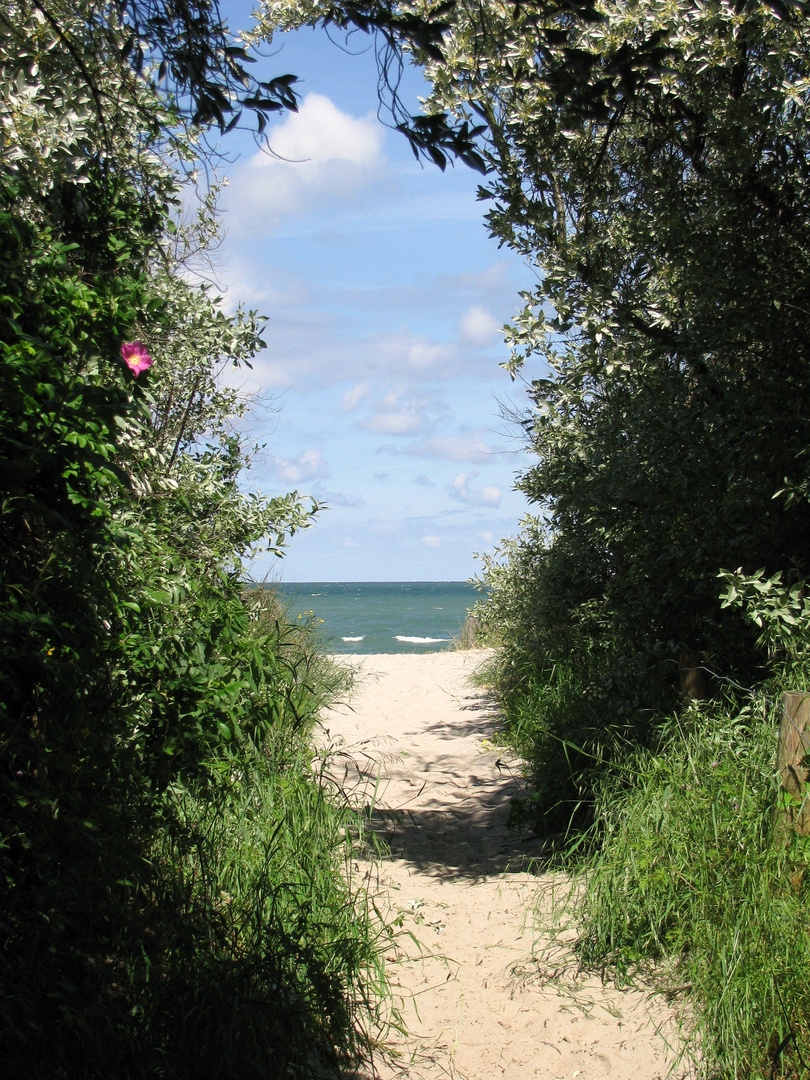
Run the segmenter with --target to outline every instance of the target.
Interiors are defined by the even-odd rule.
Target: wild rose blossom
[[[154,362],[143,344],[139,341],[131,342],[123,343],[121,347],[121,354],[122,358],[133,374],[136,378],[142,372],[149,369]]]

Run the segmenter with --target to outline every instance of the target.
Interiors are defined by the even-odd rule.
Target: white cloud
[[[362,429],[377,433],[400,436],[413,435],[425,429],[429,423],[429,417],[447,414],[447,408],[442,402],[429,398],[405,398],[406,387],[398,386],[376,402],[372,414],[356,425]]]
[[[276,474],[280,480],[286,483],[296,484],[318,478],[324,478],[331,475],[320,449],[309,449],[304,451],[292,460],[276,459],[274,463]]]
[[[483,292],[491,294],[505,294],[504,298],[514,302],[514,286],[509,280],[509,266],[517,261],[516,257],[506,259],[500,258],[485,269],[475,272],[465,272],[458,275],[456,280],[467,288],[479,292]]]
[[[377,354],[374,359],[375,364],[386,369],[404,372],[419,376],[428,375],[433,378],[446,378],[457,373],[461,360],[455,345],[431,341],[424,336],[401,334],[381,339],[377,346]]]
[[[478,473],[463,473],[457,475],[447,489],[450,497],[466,505],[479,507],[484,506],[498,507],[501,500],[501,490],[497,487],[490,485],[479,488],[471,487],[470,482],[477,477]]]
[[[343,395],[341,406],[342,411],[347,412],[354,411],[365,400],[371,395],[372,391],[370,385],[366,382],[361,382],[356,384]]]
[[[375,535],[390,535],[396,533],[399,529],[399,523],[391,520],[373,519],[369,523],[368,528],[369,532]]]
[[[359,190],[377,178],[384,163],[382,154],[385,132],[373,113],[358,118],[342,112],[326,96],[313,93],[305,97],[297,113],[289,113],[284,121],[270,130],[268,140],[272,152],[261,151],[253,155],[244,167],[235,171],[228,194],[229,224],[252,232],[269,230],[281,219],[317,208],[351,202]]]
[[[253,288],[243,288],[240,296],[270,318],[264,334],[268,347],[255,358],[253,383],[275,389],[290,388],[316,394],[326,386],[340,385],[342,411],[351,414],[380,394],[380,381],[393,377],[403,381],[413,394],[420,395],[431,384],[441,385],[461,380],[470,386],[473,381],[505,378],[487,352],[465,347],[458,341],[447,343],[404,329],[396,334],[375,332],[381,324],[407,317],[417,324],[420,316],[397,312],[393,297],[387,296],[382,307],[365,311],[361,327],[348,322],[341,313],[359,305],[358,294],[375,291],[334,288],[325,299],[316,286],[292,279],[287,298],[282,294],[284,274],[277,271],[266,289],[256,272]],[[240,295],[241,282],[250,281],[247,262],[222,277],[236,283],[228,291],[229,309]]]
[[[456,461],[480,461],[485,458],[491,458],[491,450],[480,435],[455,435],[453,436],[438,436],[429,438],[410,444],[405,448],[405,452],[410,455]]]
[[[420,474],[415,477],[414,483],[421,486],[430,487],[434,487],[435,483],[428,476],[424,474]]]
[[[412,371],[420,372],[431,372],[446,362],[452,355],[452,350],[450,346],[440,343],[434,343],[418,338],[409,343],[406,352],[406,367]]]
[[[422,417],[412,408],[406,408],[398,411],[384,411],[373,415],[362,422],[359,426],[366,430],[378,433],[401,436],[415,434],[421,430],[424,422]]]
[[[458,332],[463,342],[468,345],[482,347],[494,344],[498,339],[500,326],[492,314],[479,304],[466,309],[458,324]]]
[[[297,112],[287,114],[284,122],[270,130],[268,140],[274,155],[292,162],[314,165],[329,161],[342,160],[365,165],[378,158],[385,135],[372,112],[359,119],[340,111],[327,96],[315,93],[306,95]],[[275,159],[260,151],[250,161],[260,168],[271,168]]]
[[[435,548],[439,547],[441,542],[441,538],[437,536],[433,535],[430,535],[422,537],[422,543],[429,547]]]

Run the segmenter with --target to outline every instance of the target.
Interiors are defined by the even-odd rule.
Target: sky
[[[518,311],[518,290],[532,287],[532,272],[521,260],[488,236],[477,191],[482,177],[460,164],[446,171],[416,162],[407,140],[377,119],[377,68],[369,38],[356,33],[350,41],[307,28],[275,39],[253,72],[263,78],[290,73],[299,76],[300,112],[281,115],[268,132],[275,157],[259,149],[248,132],[231,132],[221,144],[230,160],[218,170],[228,178],[222,199],[225,240],[215,256],[216,279],[229,309],[240,302],[268,317],[263,336],[267,344],[252,367],[230,375],[245,392],[260,395],[264,404],[254,410],[251,435],[264,446],[249,476],[249,487],[271,496],[295,489],[327,504],[314,527],[294,536],[284,559],[259,558],[251,574],[290,581],[463,580],[481,568],[473,553],[490,551],[500,538],[513,534],[528,506],[513,486],[516,474],[530,463],[517,430],[501,413],[526,407],[525,388],[498,366],[509,357],[500,328]],[[232,31],[248,24],[251,4],[230,0],[222,8]],[[428,87],[414,69],[403,84],[404,100],[415,109]]]

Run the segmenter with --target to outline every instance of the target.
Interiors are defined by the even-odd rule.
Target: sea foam
[[[359,636],[345,636],[341,638],[342,641],[347,643],[360,642],[364,640],[364,635]]]
[[[432,644],[436,643],[449,642],[450,638],[421,637],[413,636],[395,635],[395,640],[405,643],[414,644]]]

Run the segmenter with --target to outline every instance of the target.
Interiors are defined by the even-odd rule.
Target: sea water
[[[341,582],[275,583],[268,587],[278,592],[288,606],[288,615],[294,622],[297,618],[323,620],[318,624],[327,648],[336,653],[378,653],[433,652],[448,648],[459,637],[468,612],[481,594],[464,581],[444,582]]]

